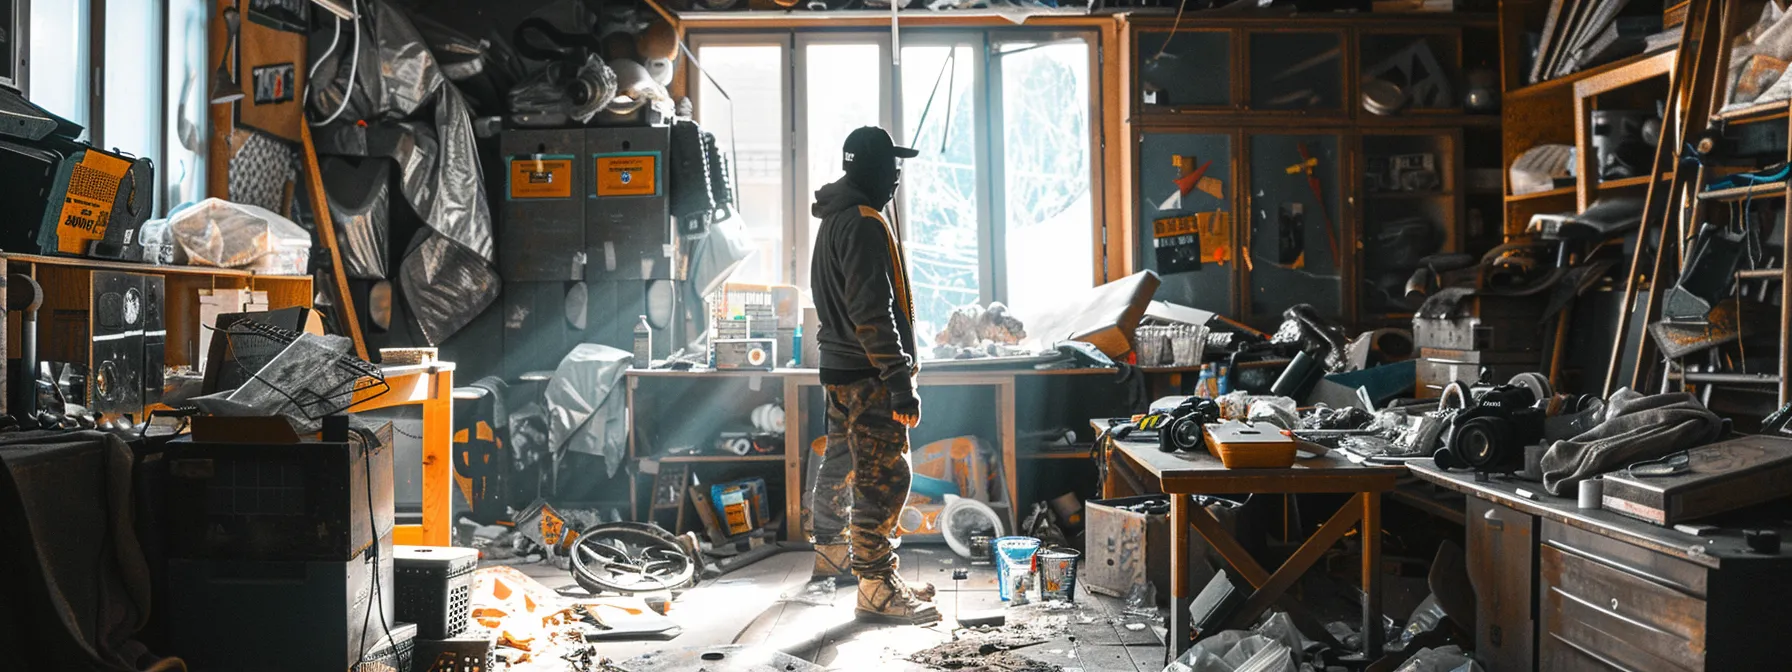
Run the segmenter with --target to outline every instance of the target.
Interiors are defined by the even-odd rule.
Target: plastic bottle
[[[799,368],[806,365],[802,360],[803,344],[803,331],[800,324],[795,329],[792,341],[792,358],[793,366]]]
[[[651,368],[652,358],[652,330],[645,315],[641,315],[633,333],[633,368],[647,369]]]

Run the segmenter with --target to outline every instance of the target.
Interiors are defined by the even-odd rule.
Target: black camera
[[[1209,423],[1220,422],[1221,410],[1218,404],[1211,399],[1200,397],[1189,397],[1171,409],[1154,413],[1140,420],[1139,429],[1157,429],[1159,437],[1159,449],[1164,452],[1185,451],[1205,451],[1204,426]]]
[[[1484,473],[1512,473],[1524,469],[1524,447],[1543,441],[1546,412],[1538,406],[1538,395],[1530,388],[1522,385],[1508,384],[1487,389],[1478,393],[1451,417],[1444,446],[1435,453],[1436,466],[1445,469],[1469,469]]]

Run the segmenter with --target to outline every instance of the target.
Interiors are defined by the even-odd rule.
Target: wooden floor
[[[674,601],[668,613],[685,631],[670,641],[613,642],[600,645],[600,653],[616,662],[667,649],[735,644],[766,646],[834,670],[920,671],[933,669],[904,660],[911,654],[951,640],[957,614],[1002,608],[992,567],[974,567],[942,546],[912,546],[901,550],[903,575],[911,581],[931,581],[940,591],[935,603],[944,617],[941,623],[925,626],[863,625],[854,620],[855,587],[843,584],[831,596],[806,593],[813,556],[808,551],[779,554],[688,591]],[[1093,595],[1079,587],[1067,634],[1059,638],[1017,651],[1033,659],[1087,672],[1161,671],[1166,662],[1159,632],[1149,627],[1133,631],[1124,625],[1144,620],[1123,614],[1120,600]],[[566,573],[543,564],[517,567],[556,589],[573,583]],[[951,578],[954,566],[970,569],[970,578],[955,586]]]

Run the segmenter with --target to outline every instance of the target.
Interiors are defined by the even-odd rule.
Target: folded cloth
[[[1562,497],[1576,491],[1579,482],[1633,463],[1696,447],[1716,440],[1724,431],[1724,422],[1689,393],[1645,395],[1624,387],[1608,400],[1605,418],[1595,427],[1570,439],[1556,441],[1544,455],[1541,463],[1546,491]]]

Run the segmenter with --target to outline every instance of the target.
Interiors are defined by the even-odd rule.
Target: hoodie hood
[[[841,211],[856,209],[861,206],[869,206],[880,211],[888,202],[887,198],[880,202],[867,194],[847,177],[842,178],[823,186],[814,193],[815,199],[811,212],[814,216],[824,220]]]

